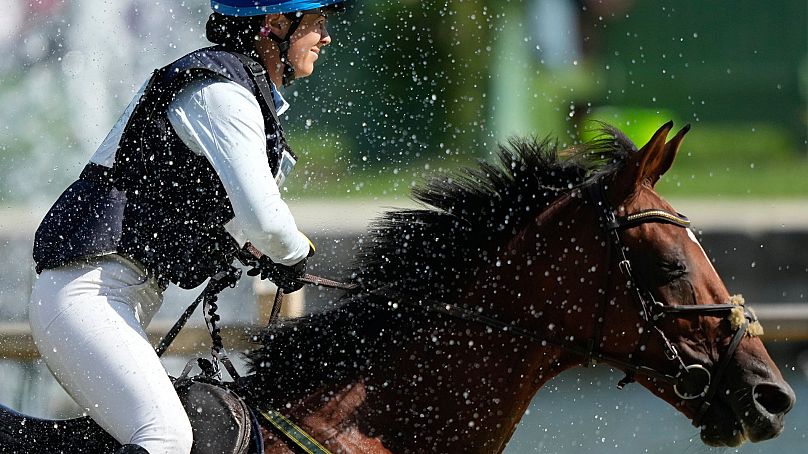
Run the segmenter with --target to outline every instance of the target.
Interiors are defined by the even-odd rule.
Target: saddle
[[[193,378],[174,381],[175,388],[191,422],[194,440],[191,454],[256,454],[263,452],[263,443],[257,421],[243,400],[221,383],[211,380]],[[22,414],[0,404],[0,453],[29,454],[35,453],[100,454],[114,452],[120,445],[89,417],[59,420],[36,418]]]

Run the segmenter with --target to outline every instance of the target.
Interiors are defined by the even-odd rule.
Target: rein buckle
[[[668,341],[666,337],[664,342],[666,347],[665,352],[667,359],[670,361],[676,360],[679,356],[678,352],[675,346]]]

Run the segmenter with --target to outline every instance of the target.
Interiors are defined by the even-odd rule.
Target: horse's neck
[[[540,348],[508,333],[494,332],[481,324],[440,317],[424,327],[379,369],[387,372],[375,374],[363,384],[368,396],[360,418],[368,423],[368,431],[381,437],[387,448],[394,452],[497,452],[501,451],[539,388],[567,366],[558,362],[557,352]]]
[[[564,370],[580,363],[581,358],[553,347],[477,322],[436,315],[427,319],[379,369],[390,372],[375,375],[365,383],[368,393],[363,416],[392,451],[471,452],[497,452],[502,450],[536,392],[549,380]],[[542,338],[567,339],[570,335],[584,344],[592,324],[591,307],[599,297],[597,287],[603,283],[587,270],[604,266],[606,260],[598,254],[588,255],[579,248],[586,236],[590,242],[597,231],[595,220],[573,220],[580,211],[560,207],[557,212],[566,214],[565,221],[533,225],[523,232],[501,252],[483,254],[491,260],[476,277],[476,283],[465,291],[466,298],[456,303],[478,309],[484,314],[513,324]]]

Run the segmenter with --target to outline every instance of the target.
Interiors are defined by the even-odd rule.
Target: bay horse
[[[671,166],[688,126],[667,141],[673,123],[666,123],[640,150],[619,131],[605,125],[602,137],[565,151],[546,140],[513,141],[500,149],[499,164],[481,163],[477,168],[434,179],[413,193],[423,208],[387,212],[358,247],[357,264],[350,278],[360,287],[333,308],[273,326],[258,336],[261,346],[247,354],[251,373],[232,384],[252,408],[276,408],[334,453],[502,452],[534,395],[553,377],[570,368],[601,362],[627,373],[619,388],[635,380],[693,421],[706,445],[731,446],[770,439],[783,431],[785,414],[794,406],[795,395],[762,345],[758,321],[739,297],[731,297],[690,228],[689,221],[656,193],[654,185]],[[266,453],[294,452],[271,432],[261,429]]]

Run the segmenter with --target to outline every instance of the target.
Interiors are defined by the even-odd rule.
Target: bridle
[[[743,323],[735,330],[728,348],[712,371],[701,364],[686,365],[676,348],[657,324],[667,316],[680,317],[693,314],[723,317],[740,306],[732,303],[711,304],[666,305],[656,300],[651,292],[633,275],[631,263],[627,256],[628,248],[623,245],[619,232],[647,223],[666,223],[682,228],[689,228],[691,222],[683,215],[660,209],[648,209],[624,216],[617,217],[607,200],[603,183],[598,181],[587,187],[590,198],[599,208],[602,225],[610,237],[607,247],[610,264],[613,253],[617,253],[618,267],[626,280],[628,288],[634,288],[644,324],[642,333],[629,362],[618,361],[605,355],[598,355],[595,340],[601,341],[603,320],[608,296],[606,292],[597,309],[598,317],[594,335],[590,342],[590,356],[620,366],[627,375],[617,383],[619,390],[632,381],[637,373],[671,384],[676,395],[683,400],[703,399],[692,422],[698,427],[711,405],[726,370],[750,324],[757,321],[756,316],[746,307],[741,305],[744,317]],[[676,363],[678,370],[675,376],[639,364],[642,349],[653,332],[661,338],[667,360]],[[607,288],[612,288],[609,281]],[[683,391],[679,388],[690,388]]]
[[[611,264],[615,253],[619,269],[626,280],[628,288],[634,288],[644,326],[639,340],[628,361],[600,351],[605,314],[609,301],[608,292],[604,291],[602,300],[597,303],[595,332],[585,347],[567,340],[554,339],[519,327],[513,324],[486,315],[481,312],[456,305],[425,301],[431,311],[447,314],[453,317],[482,324],[489,327],[505,331],[543,345],[549,344],[585,358],[588,365],[604,362],[622,369],[627,375],[617,383],[620,390],[639,374],[672,385],[675,394],[683,400],[703,399],[693,419],[693,424],[698,427],[711,405],[726,370],[750,324],[758,320],[748,308],[731,303],[723,304],[705,304],[667,305],[655,299],[652,292],[642,286],[634,276],[631,263],[627,255],[628,248],[624,246],[619,232],[647,223],[666,223],[682,228],[689,228],[691,222],[683,215],[660,209],[646,209],[624,216],[616,216],[606,197],[603,183],[597,180],[586,187],[590,199],[600,211],[599,216],[602,227],[611,239],[607,243],[607,263]],[[743,307],[744,321],[735,331],[728,348],[722,356],[717,366],[710,369],[700,364],[686,364],[673,344],[658,325],[661,320],[669,316],[680,317],[693,314],[722,317],[739,307]],[[640,363],[642,352],[653,332],[661,338],[667,360],[676,364],[678,371],[673,375]],[[613,274],[610,270],[607,274],[607,289],[612,287]]]

